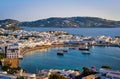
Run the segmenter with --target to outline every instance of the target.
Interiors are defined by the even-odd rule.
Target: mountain
[[[2,24],[7,24],[9,23],[20,26],[37,27],[50,27],[59,28],[57,27],[62,28],[117,28],[119,27],[120,29],[120,21],[116,21],[104,19],[96,17],[75,17],[63,18],[57,17],[53,17],[51,18],[44,19],[28,22],[20,22],[16,20],[9,19],[5,20],[1,20],[0,22],[0,26]]]
[[[13,24],[19,23],[19,21],[11,19],[6,19],[4,20],[0,20],[0,25]]]
[[[6,19],[4,20],[0,20],[0,27],[6,28],[8,25],[14,25],[20,23],[19,21],[11,19]]]
[[[26,26],[37,27],[53,27],[68,28],[72,28],[70,27],[77,28],[95,28],[93,27],[98,28],[113,28],[120,27],[120,21],[107,20],[105,19],[94,17],[77,17],[63,18],[57,18],[53,17],[55,18],[51,18],[39,20],[30,22],[22,22],[18,25],[22,26]]]

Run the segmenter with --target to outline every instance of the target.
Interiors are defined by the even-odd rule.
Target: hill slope
[[[43,19],[35,21],[27,22],[20,22],[16,20],[8,19],[4,20],[0,20],[0,25],[4,26],[3,25],[11,24],[21,26],[36,27],[52,27],[59,28],[57,27],[62,28],[115,28],[119,27],[120,29],[120,21],[107,20],[105,19],[94,17],[77,17],[63,18],[54,17],[54,18]]]
[[[120,27],[120,21],[116,21],[108,20],[100,18],[92,17],[73,17],[69,18],[51,18],[39,20],[30,22],[23,22],[18,25],[22,26],[26,26],[37,27],[56,27],[65,28],[69,28],[73,27],[74,29],[74,27],[78,28],[82,27],[80,28],[91,28],[96,27],[97,28],[101,28],[105,27],[110,28]]]

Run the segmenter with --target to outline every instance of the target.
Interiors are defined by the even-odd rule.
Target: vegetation
[[[7,71],[7,73],[12,74],[17,73],[21,68],[20,67],[16,68],[10,68],[10,66],[2,66],[2,70]]]
[[[17,38],[17,35],[14,35],[15,38]]]
[[[74,71],[80,71],[78,69],[74,69]]]
[[[4,66],[2,66],[2,70],[8,72],[6,73],[12,74],[16,73],[20,70],[22,69],[19,67],[15,68],[11,68],[11,63],[8,61],[4,61]]]
[[[0,60],[4,58],[5,58],[5,54],[4,53],[0,53]]]
[[[0,36],[8,36],[10,34],[2,34],[1,32]]]
[[[101,68],[109,69],[113,69],[109,66],[102,66]]]
[[[102,79],[100,77],[96,77],[95,79]]]
[[[61,75],[57,73],[55,74],[51,74],[49,77],[49,79],[68,79],[62,75]]]
[[[20,26],[16,26],[12,25],[8,27],[6,27],[6,30],[11,30],[15,31],[16,30],[20,30],[21,29]]]
[[[11,63],[8,61],[4,61],[4,66],[2,66],[2,70],[7,71],[10,69]]]
[[[16,73],[20,70],[22,69],[19,67],[15,68],[10,68],[8,72],[10,74],[12,74]]]
[[[21,77],[17,77],[16,79],[24,79],[24,77],[22,75]]]
[[[82,77],[83,76],[87,76],[91,74],[90,70],[86,67],[83,67]]]

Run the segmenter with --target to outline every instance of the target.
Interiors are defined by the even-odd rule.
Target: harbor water
[[[96,66],[98,70],[101,66],[105,65],[109,65],[108,66],[112,67],[112,69],[116,70],[120,70],[120,48],[118,47],[100,47],[94,46],[96,47],[90,47],[90,54],[85,54],[81,53],[84,51],[80,50],[76,49],[77,50],[69,49],[69,47],[65,47],[53,48],[38,50],[32,51],[25,54],[22,60],[20,60],[19,65],[28,72],[32,73],[36,73],[36,70],[51,69],[76,69],[82,71],[82,67],[86,66],[86,67],[90,68],[92,66]],[[114,37],[116,35],[120,35],[120,28],[83,28],[79,29],[77,28],[73,28],[73,31],[72,28],[58,28],[60,29],[56,28],[52,29],[52,30],[56,30],[65,31],[76,35],[93,36],[104,35]],[[31,28],[26,27],[24,28],[28,30],[45,31],[51,31],[51,29],[52,28],[39,28],[41,29]],[[61,49],[69,50],[62,56],[58,56],[57,53],[59,50],[63,50]]]

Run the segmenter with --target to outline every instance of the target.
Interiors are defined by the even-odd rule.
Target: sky
[[[98,17],[111,20],[119,20],[120,22],[120,0],[0,0],[0,20],[7,19],[15,19],[21,21],[32,21],[40,19],[45,19],[51,17],[70,17],[81,16],[94,17]]]

